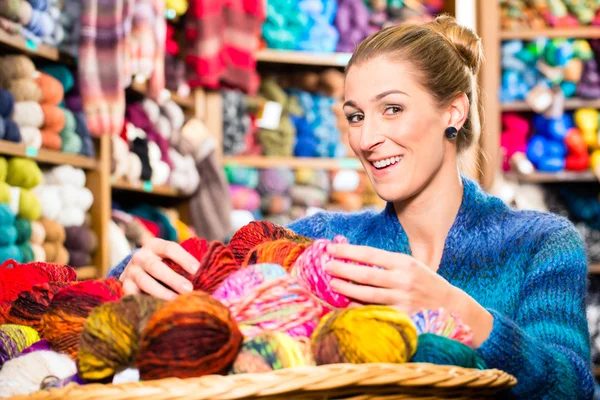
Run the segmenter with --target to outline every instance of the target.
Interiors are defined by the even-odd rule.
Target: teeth
[[[389,158],[382,160],[376,161],[372,163],[377,169],[380,169],[396,163],[400,161],[402,158],[402,156],[397,156],[395,157]]]

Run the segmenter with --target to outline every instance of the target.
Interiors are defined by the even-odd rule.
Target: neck
[[[446,238],[453,224],[461,206],[464,188],[460,174],[454,163],[451,167],[442,167],[417,195],[394,205],[397,216],[408,238],[413,256],[433,269],[437,270],[444,249]]]

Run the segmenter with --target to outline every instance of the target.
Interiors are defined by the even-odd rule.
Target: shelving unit
[[[289,64],[304,65],[338,67],[345,67],[350,59],[352,53],[316,53],[297,51],[263,49],[257,53],[257,62],[262,63]]]
[[[112,189],[133,192],[143,193],[147,193],[166,197],[179,198],[184,196],[174,189],[168,186],[161,185],[155,186],[148,182],[142,182],[138,185],[133,185],[128,182],[123,180],[117,181],[111,181],[111,185]]]
[[[509,173],[508,176],[515,177],[521,182],[526,183],[549,183],[572,182],[598,182],[598,180],[591,171],[578,172],[572,171],[563,171],[556,173],[551,173],[535,172],[531,174]]]
[[[71,154],[53,150],[45,149],[37,149],[28,147],[21,143],[16,143],[4,140],[0,140],[0,154],[8,156],[26,157],[34,160],[40,163],[55,165],[67,164],[79,168],[91,170],[98,168],[98,160],[93,158],[88,157],[75,154]]]
[[[600,99],[589,100],[577,98],[574,98],[565,100],[565,110],[573,110],[581,108],[600,108]],[[532,111],[525,101],[518,101],[517,102],[503,103],[501,105],[501,111]]]
[[[312,168],[330,170],[349,169],[362,170],[362,165],[357,158],[312,158],[290,157],[275,157],[251,156],[245,157],[242,156],[238,157],[223,157],[224,164],[230,164],[261,169],[270,168],[288,168],[292,169],[303,168]]]
[[[582,38],[587,39],[600,38],[600,28],[593,26],[588,26],[584,27],[556,28],[552,27],[538,30],[500,31],[500,39],[505,40],[511,40],[515,39],[522,40],[531,40],[539,37],[558,38]],[[491,18],[486,17],[486,21],[491,21]]]

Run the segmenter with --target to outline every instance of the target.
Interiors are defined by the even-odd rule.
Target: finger
[[[402,282],[398,282],[397,274],[393,273],[388,270],[365,266],[333,260],[325,265],[325,271],[336,277],[360,284],[376,287],[387,288],[397,288],[401,286]]]
[[[147,259],[144,266],[144,270],[153,278],[163,283],[172,289],[179,293],[184,293],[191,292],[193,289],[192,283],[187,279],[174,271],[164,263],[161,260],[158,256],[154,255]]]
[[[355,284],[338,279],[333,279],[331,282],[331,286],[334,291],[338,293],[346,296],[354,300],[359,302],[372,304],[393,305],[396,301],[396,297],[393,290],[384,288],[379,288]]]
[[[166,288],[159,283],[153,278],[144,271],[140,270],[139,272],[135,274],[132,278],[137,286],[141,290],[147,294],[168,301],[173,300],[178,296],[174,292]]]
[[[412,257],[402,253],[393,253],[372,247],[346,244],[331,244],[326,248],[329,254],[338,259],[342,259],[379,267],[386,269],[399,269],[413,264],[414,260]]]
[[[126,279],[123,283],[123,291],[125,295],[133,295],[140,294],[140,290],[136,284],[130,279]]]
[[[195,258],[179,245],[173,242],[162,240],[158,240],[150,243],[151,248],[155,254],[164,258],[168,258],[181,266],[184,270],[193,275],[199,269],[200,263]]]

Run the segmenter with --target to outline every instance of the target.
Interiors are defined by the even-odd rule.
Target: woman
[[[290,228],[300,234],[315,238],[331,238],[338,233],[346,236],[352,245],[332,245],[328,250],[335,258],[376,265],[379,269],[333,261],[326,267],[337,279],[331,282],[335,290],[361,303],[387,304],[409,313],[422,308],[443,307],[459,314],[474,330],[474,345],[489,367],[501,369],[515,375],[520,382],[512,392],[516,397],[526,399],[587,399],[592,397],[593,383],[589,366],[590,350],[584,303],[587,271],[586,256],[581,239],[569,221],[550,214],[513,211],[499,200],[486,194],[472,181],[459,173],[459,159],[478,141],[480,130],[476,77],[482,58],[481,41],[471,30],[458,26],[451,17],[440,17],[431,23],[417,26],[394,26],[374,34],[358,46],[347,68],[344,110],[349,123],[349,142],[365,169],[378,195],[388,203],[384,211],[351,214],[323,213],[293,223]],[[171,258],[192,274],[198,266],[197,261],[175,244],[156,240],[117,267],[112,274],[121,278],[128,293],[146,292],[167,299],[190,289],[191,284],[162,264],[161,257]],[[156,278],[168,285],[172,291],[157,283]]]

